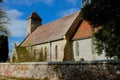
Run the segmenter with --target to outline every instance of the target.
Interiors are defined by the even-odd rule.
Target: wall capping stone
[[[58,64],[62,65],[63,63],[63,65],[67,64],[65,65],[69,64],[67,65],[72,64],[120,64],[120,60],[94,60],[90,61],[71,61],[57,62],[28,62],[14,63],[0,63],[0,65],[3,64],[14,64],[12,65],[17,64],[30,64],[28,65],[32,64],[36,64],[47,65],[54,65]]]

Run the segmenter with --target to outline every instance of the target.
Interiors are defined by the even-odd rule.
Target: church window
[[[43,61],[43,48],[41,46],[39,53],[40,51],[40,61]]]
[[[58,46],[55,46],[55,59],[59,58],[58,57]]]
[[[75,44],[76,54],[76,56],[79,56],[79,44],[78,40]]]
[[[45,47],[44,52],[44,57],[46,61],[47,59],[47,47]]]
[[[34,24],[34,20],[31,20],[31,24]]]
[[[34,58],[36,61],[36,49],[34,49]]]
[[[39,60],[39,52],[40,51],[36,50],[36,60]]]
[[[96,45],[95,47],[96,42],[95,44],[93,38],[92,40],[92,51],[93,55],[97,52],[96,49]]]

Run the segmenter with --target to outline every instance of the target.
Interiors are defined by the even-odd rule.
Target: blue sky
[[[25,38],[26,34],[26,20],[28,16],[29,16],[32,11],[33,13],[33,11],[38,13],[41,17],[43,21],[43,25],[49,22],[53,21],[62,17],[70,14],[80,10],[81,4],[81,0],[4,0],[5,9],[8,14],[9,19],[10,17],[10,22],[7,26],[10,32],[9,41],[9,48],[11,51],[13,43],[16,42],[18,44]]]

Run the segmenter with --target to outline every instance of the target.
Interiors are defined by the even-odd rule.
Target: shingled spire
[[[38,26],[42,24],[42,20],[40,16],[35,12],[32,12],[27,19],[27,35],[33,32]]]

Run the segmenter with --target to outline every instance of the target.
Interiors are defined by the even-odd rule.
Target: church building
[[[42,19],[36,12],[32,12],[28,18],[27,19],[27,24],[26,29],[27,29],[26,33],[26,37],[17,47],[15,44],[11,57],[11,61],[22,59],[23,61],[23,62],[27,61],[27,60],[23,60],[23,59],[27,59],[28,57],[28,61],[46,61],[48,62],[57,61],[74,61],[87,60],[91,60],[106,59],[104,55],[100,55],[99,57],[96,53],[94,45],[93,46],[92,33],[91,26],[85,20],[81,19],[80,14],[80,12],[76,12],[72,14],[59,19],[46,24],[42,25]]]

